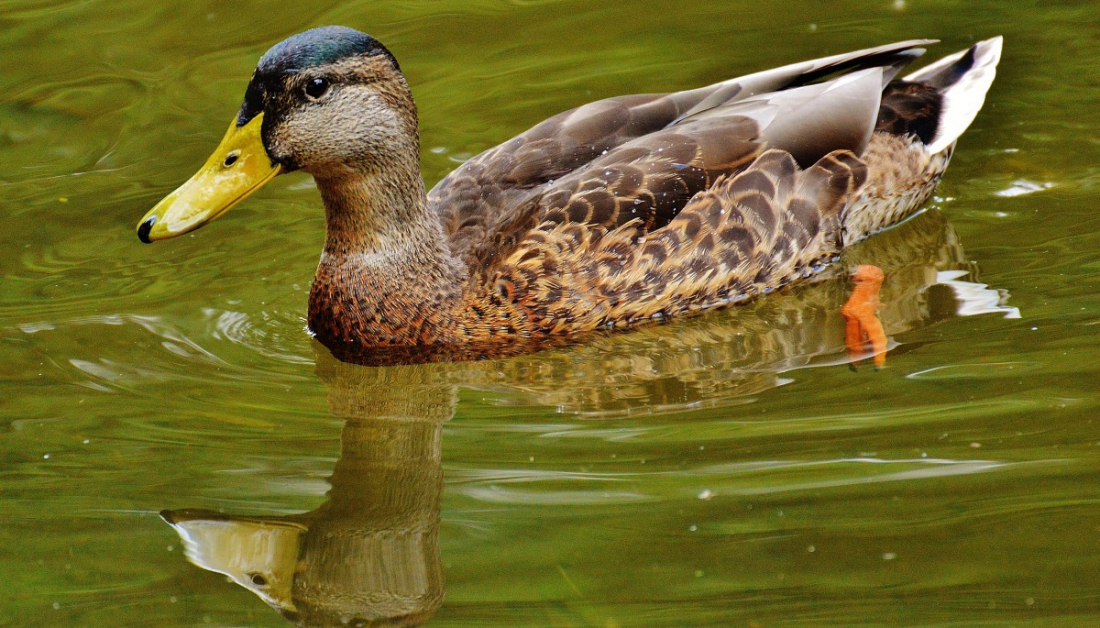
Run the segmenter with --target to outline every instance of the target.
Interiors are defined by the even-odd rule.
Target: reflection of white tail
[[[956,311],[959,316],[967,316],[991,313],[1001,313],[1006,318],[1022,318],[1018,308],[1004,305],[1007,295],[1004,291],[992,289],[986,284],[959,280],[967,275],[967,271],[957,270],[952,271],[942,271],[937,273],[937,284],[948,286],[952,289],[959,303]]]
[[[905,77],[906,81],[921,82],[937,87],[943,100],[942,108],[935,135],[928,149],[933,155],[952,145],[972,122],[984,103],[986,94],[994,79],[1002,48],[1003,38],[999,36],[979,43],[967,50],[948,56]]]

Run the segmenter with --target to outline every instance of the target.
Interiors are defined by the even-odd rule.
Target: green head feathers
[[[396,70],[400,71],[397,61],[385,47],[371,36],[351,28],[340,26],[326,26],[309,30],[291,37],[270,48],[261,58],[246,91],[245,98],[237,118],[237,127],[242,126],[263,111],[265,95],[278,90],[285,76],[313,68],[330,64],[351,56],[382,56],[389,60]]]

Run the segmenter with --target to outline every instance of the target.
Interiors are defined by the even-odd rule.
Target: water
[[[353,614],[446,626],[1088,626],[1100,620],[1098,373],[1100,147],[1091,129],[1100,73],[1091,60],[1100,29],[1090,3],[829,2],[779,8],[770,3],[680,3],[502,2],[160,3],[8,1],[0,14],[0,260],[1,438],[0,443],[0,625],[228,626],[339,622]],[[376,34],[400,59],[420,104],[425,175],[431,185],[463,159],[567,107],[613,94],[681,89],[774,65],[912,37],[940,37],[934,57],[996,34],[1006,35],[1005,58],[985,109],[967,133],[930,211],[849,251],[845,264],[876,263],[887,271],[882,317],[892,341],[886,369],[848,368],[839,309],[850,287],[839,278],[741,308],[503,361],[380,368],[339,364],[304,334],[305,301],[323,230],[316,189],[301,174],[284,177],[195,235],[147,248],[132,233],[136,219],[203,162],[235,111],[256,58],[270,45],[300,29],[343,22]]]

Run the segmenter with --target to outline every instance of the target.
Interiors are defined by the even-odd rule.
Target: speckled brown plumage
[[[935,133],[939,92],[921,83],[895,83],[881,91],[882,73],[870,77],[883,100],[872,111],[874,133],[864,140],[849,138],[862,132],[858,125],[831,130],[845,149],[822,152],[814,143],[769,136],[769,127],[742,99],[736,82],[675,94],[612,98],[557,115],[517,137],[474,158],[439,183],[425,201],[440,219],[452,257],[463,262],[466,278],[458,292],[423,291],[433,299],[429,307],[396,302],[408,316],[388,325],[373,318],[348,334],[371,344],[476,345],[500,341],[526,343],[608,327],[618,328],[749,300],[810,276],[837,256],[842,247],[913,214],[932,192],[948,161],[950,149],[934,156],[920,149]],[[899,67],[916,55],[912,44],[857,54],[811,68],[781,69],[767,87],[796,89],[809,73],[823,74],[822,66],[866,71],[866,65]],[[817,95],[816,112],[831,110],[827,95]],[[781,92],[776,98],[780,117],[789,110]],[[800,168],[792,152],[809,164]],[[433,285],[410,277],[420,288]]]
[[[773,149],[757,157],[748,168],[735,175],[724,175],[692,197],[671,221],[654,229],[645,218],[633,218],[618,226],[606,226],[583,220],[546,220],[527,233],[521,245],[501,260],[482,269],[476,285],[491,286],[486,295],[474,301],[461,331],[473,338],[489,335],[547,336],[572,331],[588,331],[603,326],[623,327],[636,322],[667,317],[749,299],[806,276],[839,253],[839,214],[845,200],[866,178],[866,167],[846,150],[825,157],[807,171],[801,171],[788,153]],[[509,316],[506,329],[493,329],[494,319],[477,315],[477,309],[516,312],[522,316]]]
[[[302,169],[315,177],[326,207],[327,238],[310,297],[308,325],[337,354],[369,350],[475,356],[485,347],[535,345],[602,328],[619,328],[746,301],[809,277],[836,258],[842,248],[915,213],[933,191],[950,158],[954,142],[980,108],[1000,54],[999,37],[947,58],[898,82],[890,82],[931,41],[910,41],[789,65],[685,92],[610,98],[564,112],[471,159],[426,193],[420,176],[417,109],[395,59],[376,40],[350,29],[326,28],[296,36],[270,50],[257,68],[239,119],[262,112],[264,149],[285,170]],[[318,96],[308,90],[326,80]]]

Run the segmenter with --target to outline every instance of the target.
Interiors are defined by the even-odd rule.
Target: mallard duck
[[[980,110],[1000,57],[1001,37],[986,40],[896,81],[895,76],[934,40],[914,40],[798,63],[676,93],[608,98],[556,115],[507,142],[473,157],[427,192],[421,176],[417,108],[395,57],[373,37],[346,27],[321,27],[288,38],[262,56],[224,139],[201,170],[142,217],[136,231],[144,243],[185,234],[218,217],[278,174],[299,170],[314,176],[325,206],[327,234],[309,300],[308,327],[325,346],[422,349],[500,343],[536,343],[601,328],[619,328],[746,301],[812,276],[837,258],[843,248],[914,214],[932,193],[951,156],[956,140]]]

